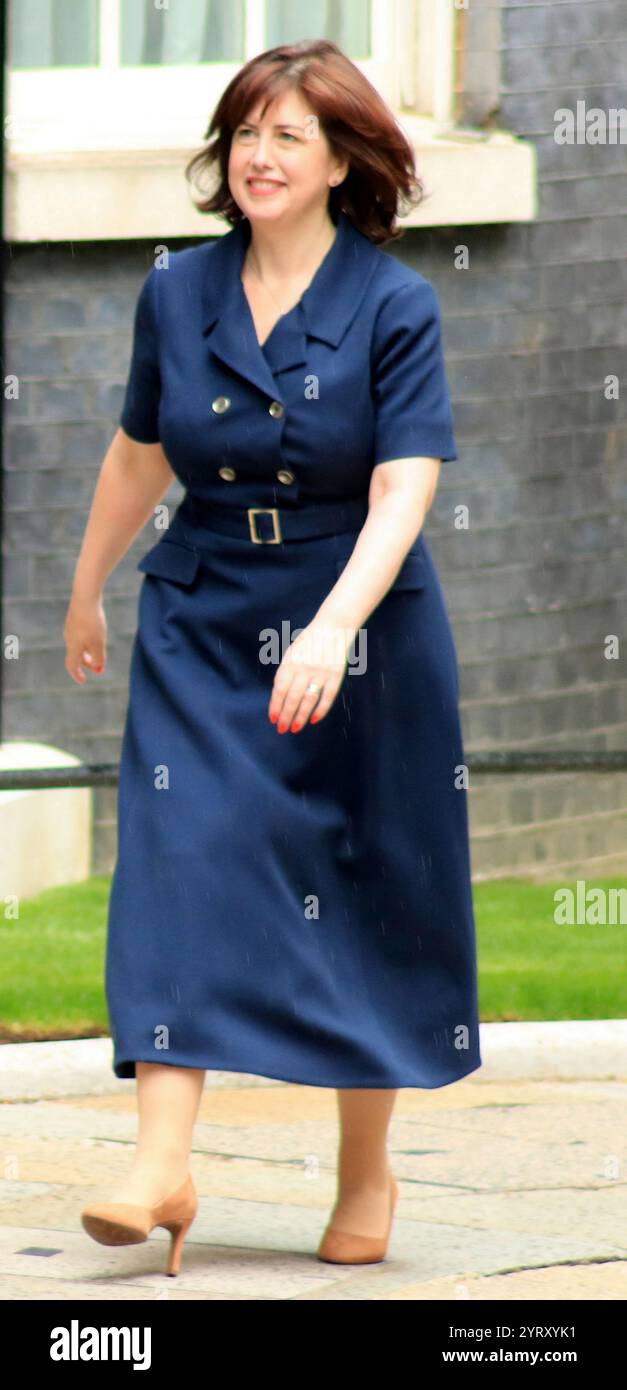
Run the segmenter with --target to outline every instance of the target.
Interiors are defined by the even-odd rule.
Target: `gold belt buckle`
[[[274,508],[260,508],[249,508],[247,511],[251,540],[256,543],[264,543],[273,544],[282,542],[282,536],[280,527],[278,509]],[[256,531],[256,524],[254,520],[255,515],[263,512],[271,514],[273,518],[273,538],[267,539],[258,535]]]

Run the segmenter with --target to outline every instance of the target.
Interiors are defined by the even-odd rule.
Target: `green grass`
[[[585,922],[572,925],[556,925],[554,890],[568,888],[576,893],[576,880],[561,880],[555,883],[532,884],[518,878],[474,886],[479,962],[479,990],[482,1021],[590,1019],[625,1018],[627,997],[625,961],[627,936],[627,913],[623,910],[623,923],[614,924],[598,925]],[[627,880],[618,878],[586,879],[584,888],[627,889]]]
[[[110,876],[95,876],[79,884],[50,889],[19,903],[19,920],[0,920],[0,1040],[7,1041],[7,1034],[48,1037],[52,1036],[81,1037],[108,1034],[108,1021],[104,996],[103,969],[107,906],[111,881]]]
[[[512,879],[474,885],[479,959],[481,1021],[619,1018],[625,1017],[625,948],[627,925],[557,925],[553,919],[555,888],[575,888],[575,881],[542,884]],[[77,885],[52,889],[21,903],[19,920],[0,920],[0,1041],[54,1037],[83,1037],[109,1034],[103,979],[107,905],[110,889],[110,876],[97,876]],[[587,879],[585,887],[626,888],[625,879]]]

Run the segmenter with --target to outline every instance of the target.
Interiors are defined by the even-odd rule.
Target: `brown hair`
[[[296,88],[303,94],[319,121],[334,154],[351,162],[345,181],[329,190],[329,212],[336,222],[339,209],[375,244],[402,238],[405,229],[394,226],[401,202],[403,212],[423,200],[424,186],[417,174],[412,146],[376,89],[335,43],[325,40],[307,40],[267,50],[245,64],[225,88],[203,138],[212,137],[208,146],[196,153],[184,168],[187,179],[218,164],[220,178],[216,192],[195,205],[198,211],[221,214],[234,226],[245,217],[229,190],[227,174],[233,133],[254,108],[260,98],[265,98],[262,112],[279,93],[288,88]]]

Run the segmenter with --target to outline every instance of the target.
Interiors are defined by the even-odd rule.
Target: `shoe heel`
[[[173,1225],[167,1227],[171,1235],[171,1242],[167,1270],[166,1272],[168,1276],[176,1277],[180,1273],[183,1247],[186,1234],[192,1223],[193,1217],[175,1226]]]
[[[176,1276],[180,1272],[182,1251],[185,1236],[197,1213],[198,1201],[190,1174],[184,1184],[167,1198],[155,1206],[147,1207],[132,1203],[120,1203],[98,1204],[85,1208],[81,1214],[82,1223],[87,1233],[94,1239],[106,1245],[123,1245],[144,1242],[155,1227],[162,1227],[170,1233],[171,1237],[167,1274]]]

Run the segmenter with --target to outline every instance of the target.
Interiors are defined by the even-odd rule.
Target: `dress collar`
[[[272,365],[275,372],[307,362],[307,337],[319,339],[337,348],[356,314],[381,255],[379,248],[354,226],[344,212],[339,211],[335,239],[298,304],[299,313],[293,315],[291,310],[278,321],[276,343],[272,334]],[[250,237],[250,222],[245,219],[210,245],[210,253],[205,262],[203,293],[203,331],[213,352],[235,371],[275,399],[281,400],[278,386],[258,339],[240,274]]]

